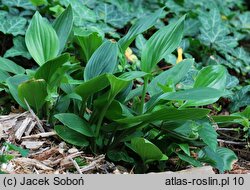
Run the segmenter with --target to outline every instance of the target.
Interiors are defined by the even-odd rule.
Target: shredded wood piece
[[[22,139],[27,139],[34,138],[35,139],[48,137],[52,136],[57,135],[56,132],[52,131],[53,132],[46,132],[33,135],[22,137]]]
[[[34,166],[40,169],[45,170],[53,170],[53,168],[47,166],[38,161],[38,160],[27,158],[21,157],[23,158],[17,158],[12,161],[15,163],[17,163],[23,165],[30,166]]]
[[[22,136],[32,120],[32,118],[28,117],[22,122],[22,123],[20,127],[18,129],[15,134],[15,138],[18,140],[20,140]]]
[[[96,168],[98,164],[99,163],[103,161],[105,157],[105,155],[101,155],[97,157],[96,156],[95,160],[92,161],[94,162],[92,162],[88,165],[82,168],[81,167],[81,171],[82,173],[90,171],[96,169]]]
[[[36,122],[32,121],[31,122],[28,128],[25,133],[25,137],[26,136],[30,135],[31,131],[33,130],[36,125]]]
[[[34,150],[38,149],[42,146],[44,146],[42,145],[46,142],[44,141],[24,141],[20,144],[26,147],[28,149]]]
[[[74,161],[71,157],[69,158],[71,162],[72,162],[79,174],[82,174],[82,172],[79,166],[75,160]]]
[[[41,133],[44,133],[45,131],[43,127],[42,128],[42,123],[39,118],[38,118],[34,112],[30,107],[27,101],[26,100],[25,98],[24,100],[25,102],[29,110],[29,111],[33,117],[37,122],[37,125]]]

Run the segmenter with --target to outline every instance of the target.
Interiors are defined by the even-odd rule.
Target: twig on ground
[[[78,172],[80,174],[82,174],[82,172],[79,166],[75,160],[74,161],[71,157],[69,158],[70,160],[71,161]]]
[[[240,142],[230,141],[219,139],[216,140],[219,142],[220,142],[228,144],[242,145],[247,145],[247,143],[245,142]]]

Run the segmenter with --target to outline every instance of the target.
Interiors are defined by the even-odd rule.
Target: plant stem
[[[82,117],[84,116],[84,113],[86,109],[86,99],[84,102],[83,100],[81,106],[79,116]]]
[[[144,110],[145,99],[147,91],[148,83],[149,79],[150,78],[146,77],[144,79],[144,83],[141,99],[141,101],[139,113],[142,114],[143,114]]]

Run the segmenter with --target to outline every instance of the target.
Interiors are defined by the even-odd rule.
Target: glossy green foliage
[[[24,105],[27,102],[28,105],[35,109],[36,112],[38,113],[38,112],[42,107],[45,104],[47,95],[47,88],[45,80],[41,79],[37,80],[30,80],[23,83],[18,86],[18,96],[23,103]]]
[[[33,58],[39,65],[43,65],[46,62],[54,58],[58,55],[60,46],[59,40],[56,32],[50,24],[43,18],[41,16],[37,11],[36,13],[33,17],[29,26],[26,33],[25,38],[26,45],[29,51],[29,52]]]
[[[152,36],[150,38],[145,45],[144,49],[142,51],[142,56],[141,65],[142,71],[150,73],[157,63],[167,55],[173,52],[179,45],[181,41],[181,39],[183,35],[184,26],[184,22],[185,16],[183,16],[176,22],[164,27],[159,30]]]

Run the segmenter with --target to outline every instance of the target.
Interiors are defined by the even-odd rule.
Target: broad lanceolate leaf
[[[25,69],[18,65],[12,61],[11,60],[0,57],[0,70],[6,71],[14,74],[23,74],[25,73]]]
[[[68,53],[66,53],[58,57],[47,62],[40,67],[39,68],[36,72],[35,76],[33,76],[37,79],[44,79],[52,88],[54,83],[53,80],[52,82],[53,76],[57,71],[59,69],[63,66],[62,65],[68,61],[70,57]]]
[[[143,72],[133,71],[135,72],[130,72],[129,74],[125,73],[120,76],[121,77],[116,77],[111,74],[103,74],[94,78],[91,79],[81,84],[75,88],[75,92],[78,94],[84,99],[105,88],[110,85],[111,85],[111,90],[112,94],[114,94],[120,92],[128,83],[136,78],[142,77],[148,74]],[[118,82],[117,83],[117,84],[114,83]],[[93,87],[94,85],[94,89]]]
[[[194,89],[196,89],[206,87],[212,88],[215,90],[219,90],[222,92],[224,91],[226,87],[227,75],[228,75],[227,71],[225,67],[221,65],[212,65],[214,66],[209,66],[204,68],[200,70],[195,81],[194,85]],[[222,96],[228,95],[225,92],[225,94],[221,94],[220,96],[212,98],[205,98],[200,100],[190,101],[186,102],[185,106],[189,106],[206,105],[211,104],[215,102]]]
[[[160,96],[159,99],[170,100],[191,100],[200,101],[206,99],[208,99],[221,98],[219,97],[229,94],[222,91],[212,88],[207,87],[203,87],[201,88],[197,88],[182,90],[183,91],[172,92],[166,93]],[[197,107],[199,104],[200,103],[196,103]]]
[[[75,88],[75,92],[83,98],[81,99],[85,99],[87,98],[93,94],[99,91],[104,89],[105,88],[109,85],[109,82],[106,76],[106,74],[104,74],[97,77],[91,79],[83,83]]]
[[[164,121],[177,121],[190,120],[199,119],[204,117],[211,111],[207,109],[203,109],[193,108],[179,110],[174,108],[169,108],[167,107],[150,113],[147,113],[143,115],[125,118],[123,119],[116,120],[116,122],[121,123],[125,123],[130,124],[144,122],[151,122],[163,120]]]
[[[199,160],[208,163],[213,166],[217,168],[222,173],[226,170],[231,170],[233,165],[237,160],[237,157],[233,151],[229,149],[223,147],[219,147],[214,151],[208,147],[204,147],[199,153]]]
[[[108,73],[112,73],[115,71],[117,64],[118,52],[118,48],[117,43],[109,42],[111,41],[106,41],[97,49],[91,57],[85,68],[84,73],[84,77],[85,81],[87,81],[93,78],[102,74]]]
[[[233,169],[233,165],[238,159],[235,153],[231,150],[227,148],[222,147],[218,147],[217,149],[217,153],[222,159],[224,163],[224,170],[231,170]]]
[[[152,80],[148,87],[148,91],[150,94],[152,96],[161,92],[162,92],[161,87],[160,89],[159,85],[164,85],[168,84],[171,85],[175,85],[183,79],[186,75],[192,66],[194,62],[194,60],[192,59],[188,59],[184,60],[170,69],[161,73]]]
[[[55,130],[58,136],[64,140],[65,141],[71,144],[82,147],[85,147],[89,145],[89,143],[85,136],[80,133],[65,126],[57,125],[59,126],[55,126]]]
[[[202,165],[203,164],[199,161],[190,156],[182,154],[177,152],[176,154],[177,154],[180,159],[196,167],[201,167]]]
[[[48,94],[47,93],[47,86],[45,80],[41,79],[37,80],[30,80],[23,83],[18,86],[18,95],[21,101],[25,104],[25,100],[26,100],[28,104],[38,112],[42,107],[44,104],[46,100],[45,100]]]
[[[55,30],[53,28],[46,20],[44,20],[38,12],[36,12],[32,19],[30,24],[27,30],[25,38],[26,45],[30,53],[33,58],[39,65],[43,65],[46,62],[54,58],[58,55],[60,46],[58,37]]]
[[[217,147],[218,147],[217,138],[218,135],[215,130],[211,125],[211,124],[207,122],[203,122],[202,121],[201,126],[198,131],[198,133],[200,137],[204,142],[205,143],[214,151],[216,151]]]
[[[140,19],[132,26],[128,32],[124,37],[120,39],[118,43],[123,51],[124,53],[125,51],[133,41],[136,37],[138,35],[141,33],[142,33],[154,25],[162,12],[162,9],[159,10],[152,14],[147,16]]]
[[[71,5],[69,5],[65,11],[55,20],[53,24],[53,28],[54,28],[56,32],[60,43],[59,52],[61,53],[63,50],[65,46],[72,29],[73,23],[73,11]]]
[[[1,19],[0,26],[0,31],[4,33],[5,34],[11,34],[15,36],[20,35],[24,35],[25,33],[25,32],[27,21],[26,19],[20,16],[15,16],[11,15],[4,11],[0,11],[0,21]]]
[[[181,41],[183,34],[184,26],[184,22],[185,16],[181,17],[176,23],[169,24],[169,25],[162,28],[153,35],[147,42],[142,52],[142,54],[141,67],[142,71],[150,73],[157,63],[162,59],[168,54],[172,53],[178,46]]]
[[[88,123],[78,116],[74,114],[70,113],[63,113],[55,115],[55,119],[56,117],[58,120],[69,128],[84,135],[89,137],[93,137],[94,135],[94,134]]]
[[[131,139],[131,144],[129,147],[139,155],[140,155],[144,163],[146,163],[154,161],[166,160],[169,158],[164,154],[163,154],[161,150],[155,145],[146,139],[138,137]]]
[[[203,87],[209,87],[221,90],[225,89],[227,77],[227,71],[225,67],[221,65],[214,65],[210,66],[207,66],[200,70],[197,76],[194,84],[194,88]]]
[[[101,35],[97,32],[90,32],[90,31],[83,33],[85,32],[76,29],[74,32],[75,38],[76,43],[80,46],[81,50],[80,48],[81,51],[80,51],[82,55],[80,56],[83,56],[83,60],[87,63],[91,57],[92,55],[98,47],[102,44],[103,40]]]
[[[18,90],[17,90],[19,85],[24,82],[28,80],[28,77],[29,76],[21,74],[23,75],[16,75],[7,79],[6,82],[7,85],[9,89],[10,93],[18,104],[24,108],[26,109],[27,108],[26,104],[22,101],[21,100],[18,95]]]
[[[10,77],[9,73],[0,69],[0,83],[7,81],[5,80],[8,79]]]

